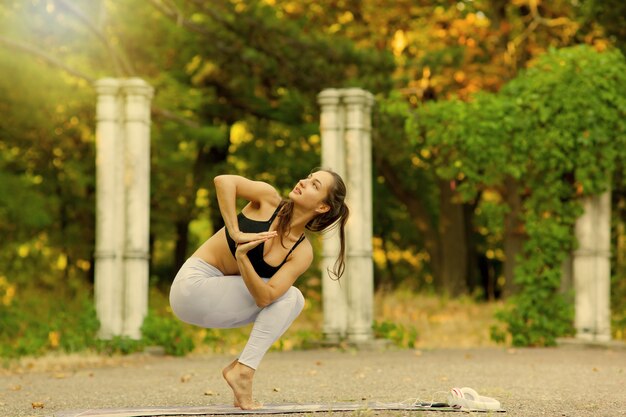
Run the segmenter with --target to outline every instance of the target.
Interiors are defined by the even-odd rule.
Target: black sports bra
[[[263,258],[264,248],[264,242],[252,249],[248,253],[248,257],[253,267],[259,276],[263,278],[271,278],[283,265],[296,247],[303,241],[305,236],[303,234],[293,246],[280,265],[274,266],[267,264]],[[265,221],[260,221],[249,219],[241,212],[237,215],[239,228],[242,232],[251,233],[258,233],[268,231],[272,223],[282,206],[281,203],[276,209],[269,220]],[[226,236],[228,245],[231,252],[235,257],[236,244],[226,229]]]

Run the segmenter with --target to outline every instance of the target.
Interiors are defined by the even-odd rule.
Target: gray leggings
[[[248,341],[238,361],[256,370],[264,355],[271,346],[287,329],[304,308],[304,297],[296,287],[290,287],[286,293],[265,308],[258,307],[240,275],[226,276],[218,269],[199,258],[191,257],[183,265],[177,274],[170,290],[170,305],[175,315],[182,321],[205,328],[234,328],[255,322]]]

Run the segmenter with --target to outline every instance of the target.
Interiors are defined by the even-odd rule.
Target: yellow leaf
[[[397,30],[394,35],[392,42],[391,41],[392,50],[395,56],[400,56],[406,47],[408,43],[405,34],[403,30]]]
[[[24,244],[18,247],[18,255],[23,258],[25,258],[29,253],[29,249],[28,245]]]
[[[4,296],[2,298],[2,304],[6,306],[10,305],[16,293],[16,286],[14,285],[7,285]]]
[[[57,260],[57,268],[60,270],[65,270],[67,266],[67,255],[65,254],[60,254]]]
[[[50,345],[52,348],[56,348],[59,346],[60,342],[60,336],[59,332],[55,331],[50,331],[52,332],[49,332],[48,338]]]

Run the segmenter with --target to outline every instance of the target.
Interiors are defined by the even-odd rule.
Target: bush
[[[414,326],[398,324],[388,320],[381,321],[374,321],[373,326],[373,332],[375,337],[389,340],[399,347],[408,348],[414,348],[418,335],[417,331]]]
[[[190,335],[186,333],[184,328],[181,322],[171,317],[165,317],[156,315],[152,310],[145,319],[142,327],[143,341],[146,346],[152,345],[164,347],[165,353],[176,356],[183,356],[193,350],[195,345]]]

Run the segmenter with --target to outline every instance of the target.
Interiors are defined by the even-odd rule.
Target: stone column
[[[347,287],[349,311],[348,320],[348,340],[356,344],[372,340],[373,302],[372,227],[372,209],[371,142],[369,117],[372,100],[371,94],[361,89],[345,89],[343,98],[346,109],[346,128],[345,132],[348,197],[347,198],[351,213],[346,228],[348,242]]]
[[[140,79],[121,80],[115,79],[101,79],[94,85],[98,94],[97,108],[96,147],[96,205],[95,297],[97,314],[101,324],[99,338],[109,339],[115,336],[141,337],[140,328],[147,311],[148,277],[149,183],[150,148],[149,143],[150,104],[153,89]]]
[[[372,340],[373,300],[372,223],[371,109],[374,101],[371,94],[361,89],[328,89],[321,92],[317,98],[321,106],[322,164],[336,170],[344,179],[348,188],[347,203],[351,211],[350,218],[346,226],[346,269],[340,284],[329,279],[325,271],[327,267],[332,267],[339,251],[339,241],[336,235],[324,240],[322,265],[324,270],[323,287],[324,331],[326,342],[335,343],[347,336],[351,343],[358,344]]]
[[[119,207],[122,206],[118,177],[119,173],[124,171],[118,156],[123,150],[119,129],[120,117],[118,98],[120,84],[118,80],[106,78],[98,81],[95,86],[98,96],[96,108],[96,220],[95,269],[95,301],[97,314],[101,325],[99,334],[101,338],[108,339],[122,332],[122,311],[123,289],[121,264],[122,250],[119,239],[119,221],[123,214]]]
[[[346,294],[342,285],[338,281],[331,279],[327,271],[332,269],[340,249],[340,243],[337,229],[324,235],[322,251],[322,279],[323,315],[324,319],[323,330],[325,341],[332,344],[337,343],[346,335],[347,328],[348,312]],[[322,148],[322,167],[331,168],[345,179],[345,153],[343,139],[343,123],[342,110],[339,106],[341,94],[339,90],[333,89],[325,89],[318,96],[318,102],[321,107],[321,116],[320,129]]]
[[[124,81],[125,115],[124,131],[125,145],[125,176],[124,180],[126,205],[124,259],[124,286],[125,290],[124,307],[124,322],[123,335],[135,339],[141,339],[140,329],[148,310],[149,254],[150,158],[150,106],[153,90],[144,80],[135,78]]]
[[[576,235],[578,242],[578,249],[574,251],[573,269],[575,292],[575,317],[576,337],[583,340],[604,342],[611,340],[610,321],[610,232],[611,210],[611,191],[599,195],[585,198],[583,205],[585,210],[584,214],[576,222]]]

